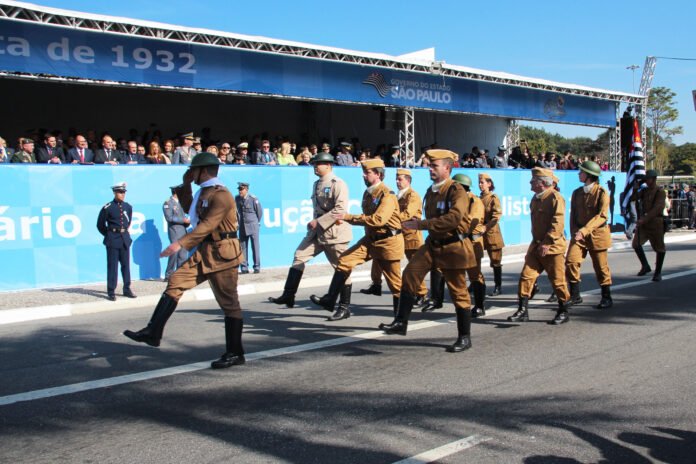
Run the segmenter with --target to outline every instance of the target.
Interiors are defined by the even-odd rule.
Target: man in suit
[[[103,243],[107,251],[107,288],[108,300],[116,301],[115,291],[118,281],[118,266],[120,262],[123,284],[123,295],[129,298],[136,298],[130,288],[131,284],[130,269],[130,246],[132,242],[128,229],[132,219],[132,206],[125,201],[126,183],[122,182],[113,186],[114,200],[106,204],[100,211],[97,222],[97,229],[104,237]]]
[[[44,145],[37,148],[35,154],[38,163],[55,164],[61,164],[65,162],[65,155],[63,149],[57,146],[57,142],[56,137],[49,133],[44,136]]]
[[[253,152],[251,156],[251,164],[262,165],[277,165],[276,157],[274,153],[270,151],[270,140],[263,140],[261,144],[261,149]]]
[[[14,154],[14,149],[6,147],[6,141],[0,136],[0,163],[9,163],[11,159]]]
[[[120,164],[121,160],[121,153],[114,149],[114,142],[111,136],[107,135],[102,136],[102,148],[98,149],[95,154],[95,164],[101,164],[116,165]]]
[[[183,188],[183,184],[170,187],[172,194],[168,200],[163,204],[163,213],[168,225],[168,235],[170,243],[174,243],[183,237],[186,233],[190,221],[186,216],[185,212],[179,201],[178,194],[179,189]],[[188,257],[188,251],[182,248],[177,252],[169,256],[167,267],[165,273],[165,279],[169,280],[169,276],[185,262]]]
[[[239,193],[235,198],[238,217],[240,245],[244,255],[243,260],[240,265],[240,271],[243,275],[249,273],[248,245],[251,239],[253,258],[254,263],[253,268],[255,274],[260,273],[260,253],[259,232],[263,209],[257,197],[249,193],[249,184],[244,182],[238,182],[238,189]]]
[[[94,160],[94,153],[88,147],[87,141],[84,135],[78,134],[75,139],[76,144],[74,148],[69,149],[66,161],[75,164],[93,164]]]
[[[146,164],[146,161],[142,154],[138,154],[138,146],[136,142],[131,140],[127,144],[127,150],[126,154],[122,156],[122,164],[127,164],[131,165],[140,164]]]

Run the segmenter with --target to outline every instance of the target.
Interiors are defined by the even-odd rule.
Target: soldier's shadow
[[[159,254],[162,247],[162,242],[159,235],[159,232],[152,219],[148,219],[141,225],[142,233],[134,242],[132,248],[133,262],[139,266],[139,279],[148,279],[159,278],[161,275],[161,267]]]

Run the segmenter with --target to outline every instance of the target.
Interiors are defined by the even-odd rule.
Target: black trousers
[[[111,248],[107,247],[107,287],[108,295],[115,295],[115,290],[118,283],[118,266],[120,262],[121,272],[123,280],[123,287],[124,291],[130,290],[131,281],[130,270],[129,266],[130,262],[130,258],[129,247]]]

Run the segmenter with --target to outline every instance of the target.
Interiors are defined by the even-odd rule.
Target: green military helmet
[[[191,168],[199,167],[220,165],[221,164],[218,158],[215,154],[207,152],[202,152],[195,155],[191,162],[190,167]]]
[[[584,161],[579,167],[580,170],[588,174],[598,177],[600,177],[601,173],[601,168],[596,162],[592,161]]]
[[[334,164],[335,162],[333,155],[329,153],[320,153],[310,160],[310,164],[321,163],[329,163]]]
[[[472,181],[470,177],[464,174],[457,174],[453,176],[452,180],[458,183],[468,187],[470,188],[472,184]]]
[[[658,176],[658,174],[656,170],[650,169],[652,170],[647,170],[644,177],[647,178],[657,178]]]

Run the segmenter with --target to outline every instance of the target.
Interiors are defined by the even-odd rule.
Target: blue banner
[[[95,224],[100,209],[113,198],[110,186],[125,180],[128,185],[126,200],[133,206],[131,270],[134,279],[160,278],[166,267],[166,259],[159,259],[159,252],[168,245],[167,230],[161,207],[169,195],[169,186],[180,183],[186,166],[136,166],[0,165],[0,252],[4,262],[0,270],[0,291],[59,286],[106,281],[106,252]],[[238,181],[250,182],[250,192],[258,197],[264,209],[260,235],[262,268],[290,266],[295,249],[305,234],[307,224],[312,218],[310,194],[315,177],[310,167],[264,167],[222,166],[219,177],[234,193]],[[529,189],[530,172],[523,170],[489,170],[504,212],[501,225],[506,245],[525,243],[531,240],[529,206],[533,194]],[[350,192],[350,213],[360,212],[360,201],[365,188],[360,168],[335,168],[336,173],[347,182]],[[601,181],[604,186],[611,180],[615,184],[614,223],[622,224],[618,196],[625,181],[625,173],[603,173]],[[569,210],[570,193],[580,185],[576,171],[556,171]],[[427,169],[413,169],[413,188],[423,195],[431,183]],[[395,190],[395,169],[387,169],[385,182]],[[477,186],[478,169],[455,169],[470,176]],[[362,227],[353,227],[354,241],[362,236]],[[325,261],[322,254],[315,262]]]
[[[0,70],[132,83],[242,92],[291,97],[483,114],[511,118],[612,127],[616,124],[615,102],[495,83],[329,61],[293,56],[138,37],[11,20],[1,18],[0,23]]]

